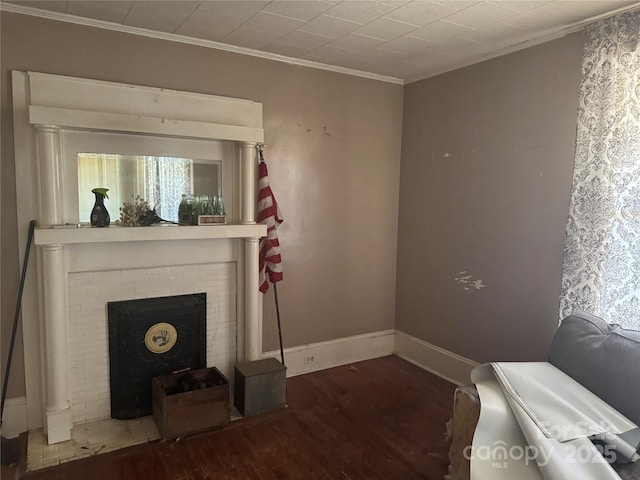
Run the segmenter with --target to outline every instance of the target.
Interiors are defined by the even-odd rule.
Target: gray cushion
[[[576,313],[565,318],[555,334],[549,352],[549,362],[566,373],[627,417],[640,426],[640,331],[626,330],[617,325],[611,325],[598,317],[584,313]]]

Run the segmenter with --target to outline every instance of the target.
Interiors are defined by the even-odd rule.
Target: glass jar
[[[179,225],[192,225],[192,218],[194,203],[194,198],[190,195],[183,195],[179,206],[178,221]]]

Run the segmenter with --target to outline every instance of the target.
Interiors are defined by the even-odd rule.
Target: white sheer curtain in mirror
[[[157,215],[165,220],[178,221],[178,211],[182,195],[187,195],[194,191],[193,185],[194,181],[193,174],[193,160],[189,159],[170,157],[150,157],[136,157],[138,165],[142,164],[144,169],[144,175],[138,178],[144,178],[143,192],[142,196],[151,206],[155,207]]]

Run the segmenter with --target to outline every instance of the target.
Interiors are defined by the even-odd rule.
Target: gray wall
[[[405,86],[398,245],[396,328],[478,362],[498,360],[543,360],[557,324],[565,223],[567,215],[573,162],[582,43],[581,33]],[[480,290],[455,279],[469,275],[486,286]]]
[[[9,77],[12,69],[77,76],[250,99],[264,104],[265,156],[269,163],[271,183],[287,222],[279,229],[286,277],[278,289],[286,347],[394,328],[396,244],[402,115],[402,86],[188,45],[3,12],[1,16],[2,128],[1,164],[2,224],[1,278],[2,288],[2,352],[6,352],[19,278],[12,121]],[[265,298],[264,350],[278,348],[272,290]],[[21,348],[17,350],[9,397],[24,393]]]

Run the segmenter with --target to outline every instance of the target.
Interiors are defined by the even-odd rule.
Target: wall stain
[[[300,122],[299,122],[286,125],[289,131],[289,133],[313,137],[314,138],[322,138],[333,141],[345,141],[345,139],[338,134],[335,138],[327,126],[322,126],[308,127]]]
[[[472,276],[464,270],[457,273],[457,276],[453,279],[461,285],[462,285],[463,289],[468,291],[473,288],[479,290],[486,287],[486,286],[481,279],[474,280]]]

